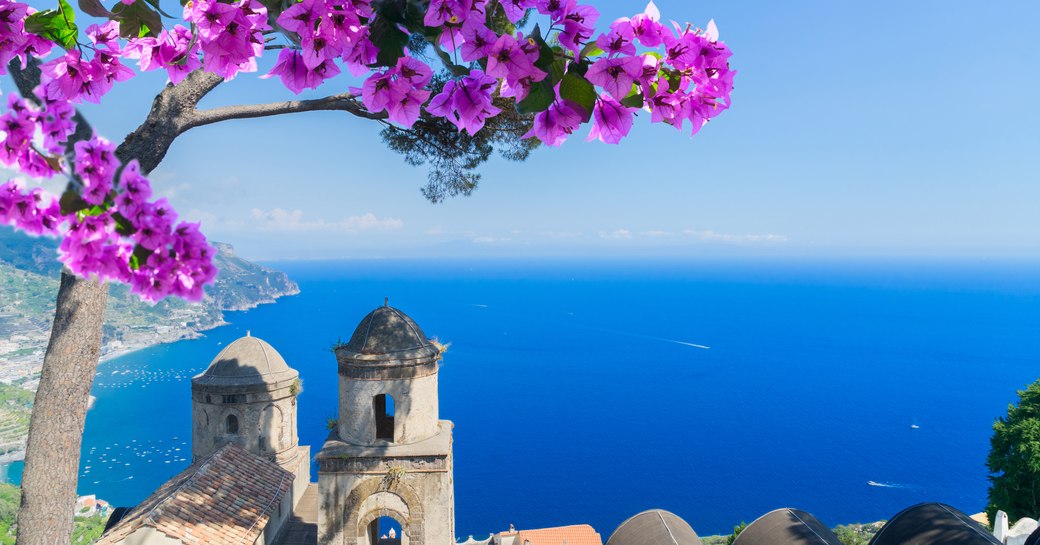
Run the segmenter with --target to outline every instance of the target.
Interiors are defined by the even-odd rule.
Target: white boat
[[[916,422],[916,418],[915,418],[913,423],[910,425],[910,429],[919,429],[920,427]]]

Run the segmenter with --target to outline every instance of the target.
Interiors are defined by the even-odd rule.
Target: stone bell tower
[[[301,388],[298,372],[287,365],[281,355],[267,342],[248,334],[225,346],[204,372],[194,377],[191,382],[193,431],[192,438],[193,462],[210,455],[228,443],[236,443],[251,454],[275,462],[296,476],[293,486],[293,506],[298,502],[310,480],[310,447],[299,445],[297,425],[297,398]]]
[[[452,437],[452,422],[439,420],[437,375],[442,352],[407,314],[385,304],[363,318],[347,344],[335,348],[339,380],[339,420],[317,458],[319,466],[319,510],[318,543],[324,545],[373,545],[380,534],[379,517],[391,517],[401,525],[401,545],[451,545],[455,542]]]

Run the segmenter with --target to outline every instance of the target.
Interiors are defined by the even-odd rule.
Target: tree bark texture
[[[63,270],[56,306],[55,317],[31,416],[22,481],[21,506],[19,512],[17,541],[18,545],[59,545],[69,543],[73,523],[80,450],[90,390],[100,356],[103,319],[107,297],[107,284],[81,278]]]

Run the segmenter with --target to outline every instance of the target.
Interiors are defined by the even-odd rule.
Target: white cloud
[[[618,229],[611,232],[606,232],[602,231],[598,234],[601,238],[613,240],[631,240],[633,237],[632,233],[626,229]]]
[[[541,236],[552,239],[569,239],[578,238],[584,236],[584,233],[579,231],[545,231],[538,234],[542,235]]]
[[[250,212],[250,225],[260,230],[282,232],[336,232],[355,233],[365,231],[391,231],[403,228],[404,222],[397,218],[380,218],[371,212],[358,216],[351,216],[332,221],[321,219],[305,219],[303,211],[299,209],[289,210],[278,208],[266,211],[254,207]]]
[[[502,237],[486,236],[479,236],[472,239],[473,244],[489,245],[494,244],[498,244],[511,241],[511,239]]]
[[[380,231],[392,231],[402,229],[405,223],[399,218],[380,218],[372,213],[346,217],[332,221],[320,218],[316,219],[307,219],[301,209],[288,210],[276,208],[266,211],[254,207],[250,212],[248,219],[222,218],[210,212],[194,209],[187,212],[184,216],[188,221],[201,221],[204,231],[210,229],[215,231],[232,232],[253,231],[295,233],[354,233]]]
[[[683,231],[684,235],[706,241],[736,243],[745,243],[749,242],[754,243],[760,242],[767,243],[783,243],[789,240],[787,236],[774,234],[733,234],[721,233],[711,230],[694,230],[688,229]]]

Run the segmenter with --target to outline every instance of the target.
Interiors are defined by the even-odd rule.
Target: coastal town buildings
[[[363,318],[347,343],[335,346],[339,399],[339,418],[330,424],[329,437],[315,457],[318,468],[317,483],[311,481],[311,448],[298,444],[297,397],[302,390],[298,374],[270,344],[248,334],[228,345],[192,383],[192,464],[160,487],[137,507],[116,509],[98,545],[454,545],[603,545],[601,534],[587,524],[525,530],[515,528],[479,539],[456,540],[454,524],[453,423],[439,418],[438,380],[442,350],[409,316],[385,303]],[[873,545],[1014,545],[1022,540],[999,539],[974,520],[946,504],[926,503],[904,510],[880,528]],[[734,545],[842,545],[834,533],[809,513],[794,509],[778,509],[755,520],[737,536]],[[691,526],[672,512],[652,508],[623,521],[607,540],[605,545],[703,545]],[[1024,545],[1040,543],[1040,529],[1029,536]],[[401,527],[399,532],[383,522],[392,522]]]

